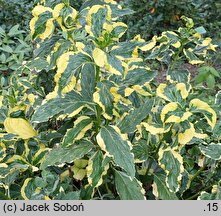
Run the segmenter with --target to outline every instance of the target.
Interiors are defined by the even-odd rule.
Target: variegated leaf
[[[171,192],[175,192],[179,191],[180,185],[181,185],[182,175],[184,172],[183,160],[182,156],[178,152],[174,150],[169,147],[168,147],[165,149],[161,148],[159,151],[159,156],[158,160],[161,167],[166,173],[166,184],[169,189]]]
[[[81,140],[81,143],[68,147],[59,147],[55,148],[47,154],[43,162],[40,167],[42,169],[44,169],[49,166],[56,165],[62,165],[65,163],[69,163],[74,161],[74,160],[82,158],[84,155],[91,151],[94,146],[93,145],[90,141],[85,140]]]
[[[86,99],[89,101],[93,101],[93,95],[95,88],[95,75],[96,67],[94,65],[90,64],[86,64],[82,66],[81,73],[81,80],[80,78],[81,86],[81,95]]]
[[[32,13],[34,17],[30,22],[30,26],[32,37],[33,39],[40,38],[41,40],[45,40],[45,39],[50,37],[52,34],[54,30],[54,21],[52,13],[52,9],[48,7],[45,7],[41,5],[37,5],[33,10]]]
[[[66,147],[67,146],[74,144],[77,141],[83,138],[86,132],[92,128],[93,124],[93,120],[89,117],[85,116],[80,116],[74,123],[74,127],[68,130],[65,135],[63,139],[62,146]]]
[[[84,100],[81,95],[77,93],[72,91],[61,98],[56,98],[49,101],[44,104],[38,108],[35,112],[32,117],[32,122],[39,123],[48,121],[48,119],[58,114],[64,114],[68,116],[68,115],[72,117],[78,114],[84,107],[88,107],[94,109],[94,104],[90,102]]]
[[[97,90],[94,94],[93,97],[94,102],[96,102],[101,108],[103,112],[102,113],[102,114],[106,119],[111,120],[113,117],[113,111],[114,107],[113,105],[114,99],[109,90],[108,83],[103,82],[99,82],[97,85]]]
[[[201,145],[199,147],[202,153],[206,156],[214,160],[221,160],[221,143],[211,143],[207,146]]]
[[[187,70],[178,70],[172,71],[170,69],[167,73],[167,80],[171,82],[172,83],[189,83],[190,81],[190,72]]]
[[[136,67],[131,69],[130,69],[127,74],[124,80],[123,79],[123,84],[126,86],[140,85],[140,86],[144,85],[144,84],[149,82],[154,79],[156,75],[157,75],[155,71],[152,71],[147,68],[143,67]]]
[[[140,124],[148,115],[151,111],[154,101],[154,99],[147,99],[140,107],[133,110],[127,115],[119,122],[118,126],[122,133],[128,133],[133,132],[136,130],[136,126]]]
[[[156,199],[165,200],[178,200],[178,199],[174,192],[171,192],[168,188],[166,184],[166,175],[159,173],[155,173],[154,176],[154,181],[152,185],[153,189],[153,194],[155,195]]]
[[[145,192],[142,186],[141,182],[138,181],[135,177],[131,177],[124,173],[125,172],[115,171],[115,180],[116,188],[121,200],[145,200],[144,192],[145,194]]]
[[[201,113],[201,114],[203,113],[206,119],[208,124],[209,124],[212,129],[215,127],[217,120],[217,115],[215,111],[205,102],[199,99],[194,99],[190,101],[190,104],[191,112],[197,113]]]
[[[203,191],[199,194],[201,195],[196,199],[199,200],[221,200],[221,190],[220,181],[218,185],[213,185],[211,192],[212,193],[205,192],[207,191]]]
[[[113,158],[114,163],[118,166],[125,170],[129,176],[134,177],[135,175],[134,157],[131,151],[132,148],[130,143],[125,135],[121,134],[120,130],[115,126],[107,126],[102,128],[97,136],[97,141],[100,147],[107,155],[109,157]]]
[[[55,76],[55,82],[57,86],[59,92],[65,93],[69,92],[74,89],[75,86],[77,81],[77,77],[79,74],[82,67],[87,63],[93,62],[91,58],[88,54],[84,53],[80,53],[68,52],[63,54],[62,54],[57,61],[57,72]]]
[[[94,189],[98,187],[102,184],[103,180],[102,178],[106,175],[109,168],[109,163],[111,159],[108,157],[103,155],[103,154],[99,149],[89,160],[87,168],[88,184],[86,187],[86,196],[89,200],[93,195],[94,191]]]

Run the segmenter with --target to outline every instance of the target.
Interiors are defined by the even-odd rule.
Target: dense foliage
[[[134,14],[126,17],[124,21],[128,24],[129,28],[127,33],[128,37],[133,37],[138,31],[142,36],[143,38],[147,39],[152,36],[160,33],[166,29],[171,29],[175,30],[180,26],[181,22],[181,16],[185,15],[186,16],[191,18],[195,21],[197,26],[203,26],[209,31],[211,35],[218,34],[220,35],[219,30],[221,26],[221,4],[219,0],[139,0],[141,1],[133,0],[126,0],[122,1],[122,4],[127,6],[134,10]]]
[[[72,1],[45,0],[36,2],[30,23],[33,52],[29,57],[13,50],[20,50],[12,43],[4,44],[9,40],[26,45],[23,31],[19,31],[17,25],[9,30],[1,30],[0,38],[3,38],[1,59],[7,59],[11,56],[22,55],[20,66],[12,67],[8,61],[1,63],[1,71],[10,70],[7,81],[1,82],[0,95],[0,199],[127,199],[138,200],[147,199],[221,199],[221,193],[221,93],[220,88],[216,83],[220,81],[220,71],[207,63],[218,48],[210,37],[205,36],[204,27],[196,28],[192,19],[181,15],[182,24],[175,30],[165,30],[146,41],[139,35],[127,40],[123,39],[128,28],[126,24],[120,21],[124,15],[131,15],[132,11],[111,0],[87,1],[77,11],[72,5]],[[159,84],[157,80],[162,71],[152,66],[153,62],[158,62],[166,67],[166,80]],[[183,67],[184,63],[192,65],[201,65],[198,76],[192,80],[190,71]],[[28,45],[27,52],[22,48],[23,53],[30,53]]]

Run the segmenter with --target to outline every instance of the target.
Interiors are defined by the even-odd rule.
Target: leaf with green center
[[[55,148],[50,152],[46,155],[45,159],[39,168],[44,169],[49,166],[55,165],[61,165],[65,163],[70,163],[77,159],[79,159],[83,157],[83,156],[91,151],[94,146],[93,145],[91,142],[86,140],[82,140],[80,143],[80,144],[69,146],[71,147],[61,147]]]
[[[97,141],[102,150],[106,152],[107,156],[113,158],[114,163],[118,166],[125,170],[128,174],[129,176],[134,177],[135,175],[134,157],[132,153],[131,152],[131,143],[126,139],[125,135],[121,134],[120,129],[115,126],[107,126],[102,128],[97,136]]]
[[[86,64],[82,66],[81,71],[81,95],[86,99],[89,101],[93,101],[93,95],[95,88],[95,71],[96,69],[94,65],[92,64]]]
[[[145,191],[142,187],[141,181],[140,183],[134,176],[133,178],[129,176],[123,172],[117,171],[115,171],[115,180],[116,188],[121,200],[143,200],[145,199],[144,195]]]
[[[159,151],[159,158],[158,160],[161,167],[166,173],[166,184],[169,189],[171,192],[175,192],[179,191],[180,186],[182,178],[182,174],[184,173],[183,159],[181,155],[176,151],[172,149],[170,148],[172,147],[167,147],[166,149],[162,149],[162,147]]]
[[[113,111],[114,107],[113,105],[114,99],[111,93],[110,94],[108,83],[103,82],[99,82],[97,85],[97,90],[94,94],[93,96],[94,102],[96,102],[101,108],[103,112],[102,113],[102,114],[106,119],[111,120],[113,117]]]
[[[109,163],[111,160],[111,158],[104,156],[102,152],[99,149],[89,160],[87,168],[88,184],[87,186],[86,184],[86,197],[83,197],[89,199],[93,196],[94,192],[94,189],[100,186],[103,182],[103,176],[106,175],[109,168]]]
[[[155,173],[154,176],[154,182],[152,186],[153,188],[153,193],[157,199],[164,200],[178,200],[178,199],[174,192],[171,192],[166,185],[166,175],[159,173]]]
[[[35,112],[32,117],[32,122],[39,123],[48,121],[49,118],[51,118],[56,115],[59,114],[71,115],[72,117],[78,114],[84,107],[88,107],[92,109],[94,109],[94,104],[90,102],[84,100],[81,95],[73,91],[60,98],[56,98],[49,101],[44,104],[38,108]]]
[[[93,122],[91,118],[86,116],[80,116],[74,123],[74,127],[68,130],[65,135],[63,140],[62,145],[63,146],[65,147],[73,144],[78,140],[82,139],[87,131],[91,129],[93,125]]]
[[[88,63],[92,62],[92,60],[90,56],[84,53],[77,53],[77,54],[73,52],[68,52],[63,54],[58,58],[57,63],[57,73],[55,76],[55,81],[58,87],[58,90],[63,92],[61,93],[66,93],[72,90],[75,86],[77,80],[78,74],[79,76],[80,71],[85,64]]]
[[[149,82],[155,78],[157,72],[151,71],[147,68],[139,67],[134,69],[129,70],[126,76],[124,82],[123,80],[123,84],[127,86],[132,85],[144,85],[144,84]]]
[[[205,156],[210,158],[214,160],[221,160],[221,143],[212,143],[207,146],[201,145],[199,147],[201,151]]]
[[[153,106],[154,100],[155,99],[146,99],[145,103],[143,103],[140,107],[133,110],[119,122],[118,126],[122,133],[128,133],[133,132],[136,130],[136,126],[140,124],[149,114],[150,113]]]

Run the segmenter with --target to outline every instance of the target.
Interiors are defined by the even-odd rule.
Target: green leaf
[[[2,46],[4,47],[0,47],[0,51],[1,50],[8,53],[12,54],[13,53],[13,49],[9,46],[7,45]]]
[[[109,120],[111,120],[113,116],[113,111],[114,107],[113,105],[114,99],[112,95],[109,90],[108,83],[103,82],[99,82],[97,85],[97,91],[98,92],[94,93],[94,102],[98,103],[99,105],[102,109],[103,113],[102,113],[105,118]]]
[[[146,140],[139,140],[137,144],[136,142],[133,146],[132,152],[133,152],[136,163],[138,160],[138,162],[142,162],[146,161],[149,157],[150,147],[147,142]]]
[[[66,86],[72,82],[73,77],[77,77],[78,75],[78,74],[84,65],[84,64],[89,63],[92,61],[89,55],[87,55],[83,53],[73,54],[75,53],[69,54],[67,57],[67,53],[65,53],[63,54],[64,58],[63,60],[62,55],[59,59],[58,62],[60,62],[59,71],[61,71],[57,73],[58,76],[61,75],[60,79],[58,81],[59,90],[61,90],[65,88]],[[67,64],[65,68],[63,64]]]
[[[97,141],[102,150],[106,152],[107,156],[111,157],[117,166],[121,167],[122,168],[127,172],[129,176],[134,177],[135,175],[134,157],[132,153],[131,152],[131,143],[126,139],[124,135],[121,134],[119,129],[115,126],[107,126],[103,128],[102,127],[97,137]]]
[[[47,154],[45,159],[41,165],[40,169],[44,169],[49,166],[55,165],[60,165],[64,163],[70,163],[77,159],[79,159],[92,150],[93,146],[94,145],[90,142],[86,140],[82,140],[79,145],[74,145],[70,147],[60,147],[54,148],[48,155]]]
[[[172,84],[172,82],[183,83],[189,83],[190,81],[190,72],[187,70],[177,70],[173,71],[169,70],[167,73],[167,80],[169,80]]]
[[[178,199],[174,192],[171,192],[166,185],[166,175],[159,173],[155,173],[154,176],[154,182],[152,186],[153,188],[153,193],[157,199],[164,200],[178,200]]]
[[[123,84],[127,86],[130,85],[144,85],[144,84],[149,82],[155,78],[156,74],[156,72],[152,71],[148,70],[150,69],[139,67],[141,68],[132,69],[134,70],[129,70],[126,76],[124,82],[123,80]]]
[[[65,135],[63,140],[62,145],[63,146],[65,147],[73,144],[78,140],[82,139],[87,131],[88,130],[92,128],[93,124],[93,122],[91,118],[86,116],[81,116],[75,121],[74,126],[74,127],[68,130]]]
[[[1,192],[0,193],[0,200],[10,200],[10,198]]]
[[[218,185],[213,185],[211,193],[209,193],[205,191],[201,192],[200,196],[196,199],[199,200],[221,200],[221,188],[220,183],[221,183],[220,181]]]
[[[4,29],[0,26],[0,36],[5,36],[6,33]]]
[[[91,108],[95,105],[94,104],[90,102],[84,100],[81,95],[73,91],[60,98],[56,98],[49,101],[38,108],[35,112],[32,117],[32,122],[39,123],[48,121],[48,119],[58,114],[64,114],[73,116],[79,113],[86,106]]]
[[[18,24],[14,26],[9,30],[8,36],[12,37],[13,36],[23,33],[25,33],[25,31],[19,30],[19,24]]]
[[[89,160],[87,168],[88,184],[86,187],[86,197],[84,198],[90,199],[92,196],[94,192],[94,189],[98,187],[102,184],[103,180],[102,181],[103,176],[107,174],[107,170],[109,169],[109,163],[111,159],[108,157],[104,156],[102,152],[99,149]]]
[[[166,173],[166,184],[169,189],[171,192],[175,192],[179,191],[180,186],[182,178],[182,174],[184,173],[183,159],[181,155],[177,152],[169,147],[165,148],[167,149],[162,149],[162,147],[159,151],[159,158],[158,160],[161,167]]]
[[[201,145],[199,147],[202,153],[206,156],[214,160],[221,160],[221,143],[212,143],[207,146]]]
[[[184,54],[189,61],[189,63],[194,65],[195,64],[201,64],[205,62],[201,60],[194,54],[195,53],[191,50],[189,49],[185,49],[183,50]]]
[[[145,199],[144,194],[145,191],[144,190],[142,187],[141,183],[134,177],[133,178],[129,176],[123,172],[117,171],[115,171],[115,180],[116,188],[121,200],[143,200]]]
[[[207,78],[206,80],[207,84],[207,86],[211,89],[215,87],[215,80],[214,76],[210,74]]]
[[[211,69],[209,70],[212,75],[216,77],[220,78],[220,73],[213,67],[208,67]]]
[[[95,71],[96,67],[92,64],[86,64],[82,66],[81,73],[81,94],[83,97],[84,98],[90,101],[93,101],[93,95],[95,88]]]
[[[122,133],[128,133],[133,132],[136,130],[136,126],[140,124],[149,114],[150,113],[153,106],[154,100],[155,99],[146,99],[145,103],[143,103],[140,107],[133,110],[125,117],[122,120],[118,125],[118,126]]]
[[[62,200],[80,200],[80,193],[81,192],[77,191],[72,192],[74,191],[70,192],[69,192],[66,194],[59,193],[57,198],[55,199]]]
[[[197,76],[195,78],[196,84],[198,84],[204,82],[207,78],[209,74],[207,70],[202,67],[202,68],[198,70],[199,72]]]
[[[194,30],[200,34],[202,35],[207,33],[206,29],[202,26],[195,28]]]

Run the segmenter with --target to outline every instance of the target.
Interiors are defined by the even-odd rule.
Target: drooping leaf
[[[94,191],[94,189],[98,187],[102,184],[103,180],[103,176],[107,174],[107,170],[109,169],[109,163],[111,159],[108,157],[104,157],[103,153],[100,150],[96,152],[95,153],[89,160],[87,168],[88,184],[86,187],[86,195],[88,199],[93,195]]]
[[[165,200],[178,200],[178,199],[174,192],[171,192],[167,186],[165,182],[166,182],[166,175],[159,173],[155,173],[154,176],[154,181],[152,186],[153,188],[153,194],[155,195],[156,199]]]
[[[81,72],[81,93],[83,97],[84,99],[85,97],[88,101],[92,101],[93,99],[93,95],[95,88],[95,73],[96,67],[94,65],[90,64],[86,64],[82,67]]]
[[[113,117],[113,108],[114,110],[113,101],[114,101],[113,97],[110,92],[108,86],[103,82],[99,82],[97,85],[97,91],[94,93],[93,98],[94,102],[96,102],[101,108],[103,112],[102,113],[102,114],[106,119],[111,120]]]
[[[205,62],[201,60],[196,56],[191,48],[187,49],[184,49],[183,51],[185,55],[189,61],[189,63],[194,65],[195,64],[201,64]]]
[[[160,148],[162,149],[159,150],[159,158],[158,160],[161,167],[166,173],[166,184],[170,191],[172,192],[176,192],[179,190],[181,182],[182,176],[182,175],[184,172],[183,159],[181,155],[176,151],[169,147],[165,149]]]
[[[98,143],[102,150],[106,152],[107,156],[113,158],[113,160],[117,166],[119,166],[125,170],[129,176],[133,177],[135,176],[134,157],[132,153],[131,152],[131,144],[116,126],[107,126],[102,128],[96,138]]]
[[[115,171],[115,180],[116,188],[121,200],[143,200],[145,199],[144,194],[145,191],[144,190],[142,187],[142,185],[135,177],[131,177],[124,173],[125,172]]]

